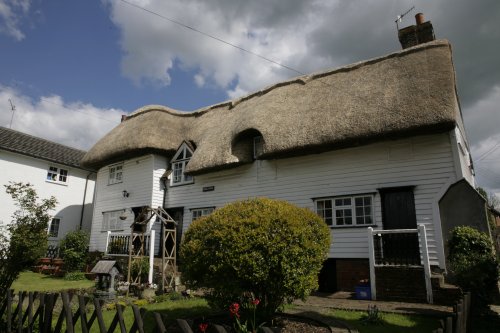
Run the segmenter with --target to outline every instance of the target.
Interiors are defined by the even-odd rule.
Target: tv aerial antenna
[[[399,29],[399,23],[403,22],[402,21],[402,18],[412,11],[414,8],[415,10],[415,6],[412,6],[411,8],[402,14],[398,15],[396,20],[395,21],[398,31]]]
[[[9,127],[11,129],[14,116],[14,114],[16,110],[16,106],[12,103],[11,99],[8,99],[10,103],[11,107],[12,114]]]

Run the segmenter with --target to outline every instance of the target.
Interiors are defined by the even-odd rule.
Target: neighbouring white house
[[[2,187],[0,191],[0,224],[5,225],[12,222],[12,215],[17,209],[13,200],[5,191],[3,185],[7,185],[11,182],[21,182],[33,184],[40,198],[48,198],[53,195],[58,202],[52,213],[52,219],[48,229],[50,243],[57,244],[68,232],[81,229],[90,231],[93,208],[93,201],[96,172],[91,168],[82,167],[79,162],[86,152],[0,126],[0,183]]]
[[[179,223],[178,234],[184,232],[195,219],[236,200],[262,196],[285,200],[317,212],[331,229],[332,244],[320,278],[320,288],[325,291],[352,290],[363,279],[381,277],[384,273],[379,268],[401,259],[410,270],[415,266],[426,266],[422,299],[429,300],[430,272],[446,272],[446,241],[453,225],[470,224],[488,231],[484,201],[474,189],[474,174],[457,94],[451,47],[447,40],[428,41],[385,56],[279,83],[241,98],[189,112],[179,112],[163,106],[151,105],[135,111],[90,149],[81,162],[85,167],[98,169],[90,248],[105,252],[109,234],[130,234],[130,224],[141,207],[162,207]],[[420,283],[425,271],[420,270],[415,274],[395,276],[406,287]],[[384,278],[372,286],[372,294],[391,296],[383,282],[392,283],[390,278]],[[149,229],[158,229],[158,224],[150,223]],[[403,236],[391,239],[394,232]],[[421,291],[414,286],[415,295]]]

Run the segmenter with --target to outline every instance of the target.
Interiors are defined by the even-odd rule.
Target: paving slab
[[[415,315],[423,315],[441,317],[445,317],[453,312],[453,308],[454,307],[422,303],[391,302],[385,301],[359,300],[353,298],[353,293],[341,292],[331,294],[323,293],[315,293],[307,298],[305,302],[299,300],[294,303],[297,306],[306,306],[312,308],[317,307],[322,308],[341,309],[366,311],[369,305],[376,305],[379,310],[383,312],[397,313]]]

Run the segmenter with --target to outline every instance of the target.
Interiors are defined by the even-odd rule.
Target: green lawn
[[[382,320],[381,324],[366,324],[360,319],[367,313],[363,311],[332,310],[326,314],[347,323],[351,327],[356,329],[361,333],[394,333],[398,332],[413,333],[420,333],[431,332],[440,326],[438,319],[429,317],[382,313]],[[174,301],[166,301],[159,303],[148,304],[141,306],[148,310],[145,320],[147,330],[150,331],[154,325],[151,312],[154,311],[165,315],[167,320],[166,325],[170,325],[174,322],[176,318],[189,318],[207,316],[211,316],[214,312],[208,305],[205,299],[198,298],[187,299]],[[86,289],[94,286],[94,282],[89,280],[75,281],[71,281],[31,272],[23,272],[11,287],[17,291],[59,291],[71,289]],[[130,329],[133,321],[133,315],[131,307],[127,306],[124,313],[127,328]],[[108,328],[116,312],[113,310],[103,312],[105,322]],[[96,324],[90,332],[98,332]],[[79,323],[75,329],[80,330]]]
[[[73,281],[68,281],[63,279],[41,274],[27,271],[21,273],[17,280],[13,283],[12,288],[16,291],[59,291],[71,289],[84,289],[89,288],[94,286],[94,282],[89,280]]]
[[[429,317],[388,313],[381,313],[381,324],[370,324],[366,323],[361,320],[363,316],[366,312],[359,311],[337,310],[333,310],[327,314],[346,323],[351,327],[356,329],[361,333],[394,333],[398,332],[413,333],[429,333],[440,327],[439,324],[439,320],[436,318]]]

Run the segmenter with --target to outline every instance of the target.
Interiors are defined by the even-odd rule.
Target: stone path
[[[416,303],[391,302],[379,301],[358,300],[352,299],[352,293],[339,292],[334,294],[328,294],[316,293],[308,298],[306,302],[298,301],[294,303],[295,307],[287,312],[304,316],[319,320],[329,325],[334,333],[357,333],[357,330],[349,327],[346,323],[334,319],[326,315],[329,309],[342,309],[366,311],[369,305],[376,305],[380,311],[385,312],[397,313],[415,315],[421,315],[441,317],[445,317],[453,311],[453,307]]]

